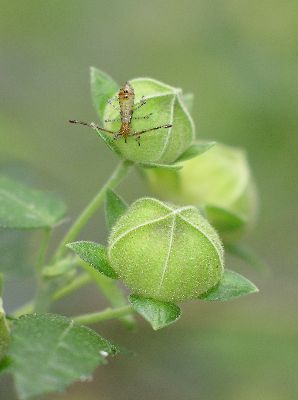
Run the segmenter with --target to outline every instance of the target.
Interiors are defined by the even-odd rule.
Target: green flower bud
[[[128,287],[136,294],[163,301],[177,302],[197,298],[200,294],[204,293],[218,283],[223,273],[223,250],[219,237],[213,228],[202,216],[195,207],[189,206],[179,208],[151,198],[143,198],[136,201],[116,223],[109,238],[108,256],[112,267]]]
[[[170,128],[163,128],[144,133],[140,137],[140,147],[133,136],[128,137],[126,144],[123,138],[115,141],[115,145],[125,159],[138,163],[155,163],[168,164],[174,162],[189,146],[193,140],[194,136],[194,127],[193,122],[183,102],[181,90],[167,85],[155,80],[147,78],[137,78],[129,81],[134,90],[136,105],[144,95],[146,104],[136,109],[133,114],[132,127],[134,132],[145,130],[168,124],[174,125]],[[107,104],[104,110],[104,120],[111,120],[118,119],[118,121],[105,123],[105,128],[115,132],[119,131],[120,126],[118,110]],[[149,116],[146,118],[139,118],[143,116]],[[118,92],[113,95],[117,96]]]
[[[241,149],[221,144],[217,144],[205,153],[189,160],[183,162],[183,168],[178,171],[156,169],[146,172],[153,191],[162,198],[185,204],[190,204],[205,207],[208,219],[219,232],[222,238],[227,241],[238,239],[255,220],[257,205],[256,191],[245,152]]]

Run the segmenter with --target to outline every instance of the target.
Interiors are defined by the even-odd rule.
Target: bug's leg
[[[146,104],[146,100],[144,96],[142,96],[139,102],[134,105],[133,110],[135,111],[141,107]]]
[[[147,129],[140,131],[132,133],[131,136],[139,136],[143,134],[144,133],[151,131],[160,129],[165,128],[170,128],[173,126],[170,124],[165,124],[167,125],[163,125],[148,129]]]
[[[118,101],[118,97],[116,97],[109,99],[107,102],[108,104],[118,112],[120,112],[120,108],[115,106],[113,103],[113,101]]]
[[[116,118],[114,119],[107,119],[103,122],[107,123],[114,122],[118,122],[122,120],[120,118]]]
[[[141,134],[140,132],[136,132],[132,130],[131,130],[129,134],[129,136],[135,136],[135,139],[139,146],[140,146],[140,138]]]
[[[90,123],[85,122],[76,120],[69,120],[70,123],[79,124],[89,127],[96,130],[96,129],[104,132],[109,133],[114,135],[114,132],[110,130],[108,130],[99,126],[92,122]]]
[[[116,101],[118,101],[118,96],[113,96],[115,97],[111,98],[107,101],[108,103]]]
[[[113,140],[118,140],[122,138],[123,136],[120,132],[116,132],[115,134],[114,132]]]
[[[149,119],[150,117],[153,113],[150,113],[144,116],[134,117],[131,118],[135,120],[144,119]]]
[[[136,135],[136,140],[139,146],[140,146],[140,135],[138,135],[137,137]]]

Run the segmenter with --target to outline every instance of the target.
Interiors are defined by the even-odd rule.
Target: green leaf
[[[61,221],[65,213],[65,206],[62,201],[52,194],[45,193],[40,191],[29,188],[7,177],[2,176],[0,179],[0,226],[5,228],[22,229],[51,228]]]
[[[77,325],[71,320],[62,316],[51,314],[28,314],[14,322],[12,333],[12,340],[9,353],[12,363],[11,369],[14,375],[18,396],[23,400],[51,392],[63,391],[68,385],[77,380],[85,380],[90,378],[95,366],[105,363],[106,356],[117,353],[118,349],[94,331],[86,327]]]
[[[88,241],[76,241],[78,242],[68,243],[67,247],[74,251],[79,257],[94,268],[99,272],[110,278],[115,279],[117,278],[117,275],[110,265],[107,255],[107,251],[105,247],[101,245],[94,242]]]
[[[199,142],[191,145],[176,161],[177,162],[179,162],[187,160],[195,157],[204,153],[216,144],[216,142]]]
[[[148,321],[151,325],[154,330],[160,329],[176,321],[180,317],[181,313],[180,308],[174,304],[167,302],[160,301],[136,295],[130,295],[129,299],[134,309]]]
[[[113,80],[110,76],[96,68],[92,67],[91,66],[90,73],[91,92],[93,103],[101,121],[103,121],[103,112],[106,106],[107,101],[116,93],[119,88],[118,84]]]
[[[192,93],[187,93],[182,96],[183,97],[183,101],[187,108],[189,112],[192,112],[194,99],[194,94]]]
[[[269,267],[259,256],[254,253],[254,251],[247,247],[241,244],[236,243],[238,244],[226,244],[225,247],[226,251],[242,260],[251,266],[258,270],[269,271]]]
[[[128,207],[127,205],[122,198],[118,196],[115,192],[110,189],[108,189],[106,193],[105,204],[105,217],[108,230],[112,230],[111,229],[119,218],[120,216],[124,214]]]
[[[176,163],[171,164],[167,164],[149,163],[138,163],[137,165],[141,167],[146,169],[157,168],[173,170],[178,170],[182,168],[183,166],[184,165],[178,164],[174,164]]]
[[[220,281],[218,285],[199,297],[199,299],[210,301],[225,301],[229,300],[249,294],[258,292],[258,288],[250,281],[246,278],[239,274],[233,271],[229,270],[225,270],[223,276]]]

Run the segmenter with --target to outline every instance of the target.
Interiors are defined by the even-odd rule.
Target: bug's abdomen
[[[133,111],[134,100],[134,96],[130,96],[127,98],[119,98],[119,103],[121,112],[121,116],[123,120],[127,119],[128,120],[124,122],[130,122]]]
[[[126,122],[122,122],[119,133],[121,134],[121,136],[125,137],[125,138],[129,136],[130,132],[130,124]]]

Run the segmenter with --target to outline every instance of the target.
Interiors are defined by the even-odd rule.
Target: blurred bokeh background
[[[253,279],[261,293],[228,303],[218,304],[190,303],[183,306],[183,318],[176,324],[160,332],[154,332],[141,320],[135,333],[128,332],[117,322],[107,322],[97,327],[99,332],[134,351],[135,355],[123,355],[112,360],[108,366],[98,368],[92,382],[75,384],[63,395],[49,395],[48,399],[112,400],[143,399],[273,400],[298,398],[297,245],[297,132],[298,88],[297,69],[297,3],[291,0],[245,1],[225,0],[203,1],[137,1],[53,0],[49,2],[34,0],[0,0],[0,170],[40,188],[60,193],[68,205],[70,222],[114,169],[117,159],[90,130],[67,124],[69,118],[96,120],[89,93],[89,66],[93,65],[107,72],[120,83],[130,78],[142,76],[152,77],[195,94],[193,115],[199,138],[211,139],[246,148],[260,193],[261,206],[258,226],[246,241],[269,263],[270,273],[258,272],[234,259],[227,259],[228,266]],[[35,256],[39,238],[39,233],[1,233],[1,269],[8,271],[4,305],[8,311],[32,297],[33,285],[29,270]],[[70,315],[105,307],[105,301],[91,285],[56,306],[55,311]],[[130,202],[149,191],[137,173],[132,173],[118,190]],[[104,242],[106,237],[103,215],[100,211],[82,234],[81,238]],[[0,378],[0,400],[15,400],[15,395],[10,378]],[[66,228],[66,224],[59,228],[53,242],[53,247]]]

